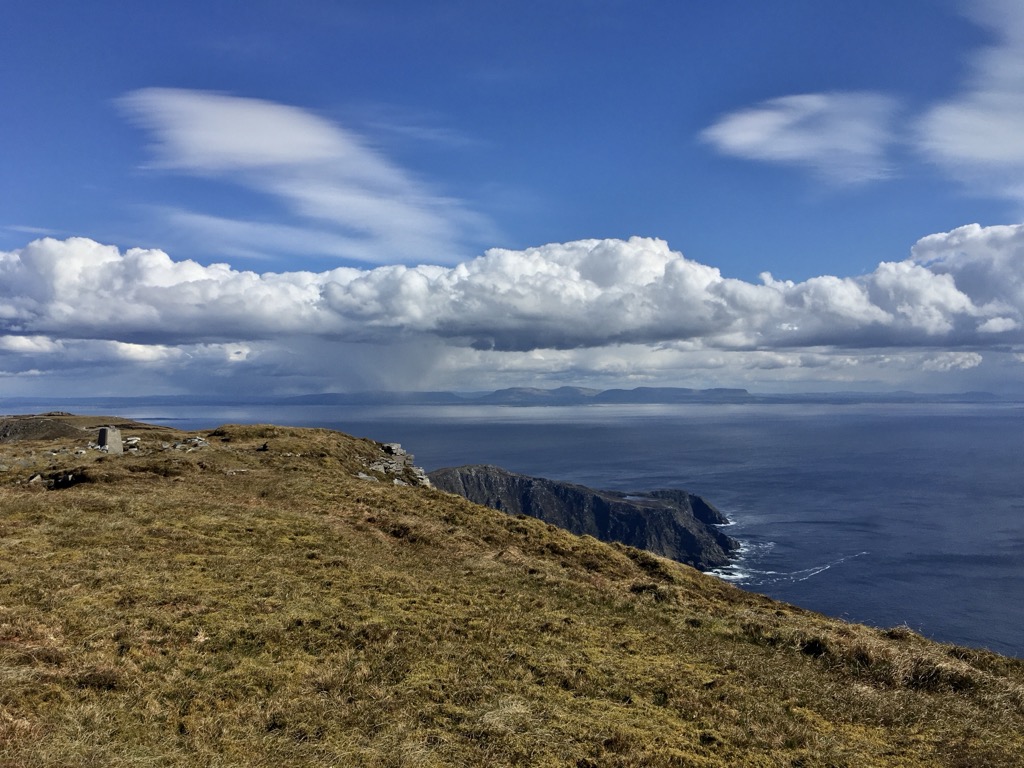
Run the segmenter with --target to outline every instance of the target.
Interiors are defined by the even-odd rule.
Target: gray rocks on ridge
[[[409,485],[429,487],[431,483],[423,469],[414,464],[414,456],[406,451],[399,443],[383,443],[379,444],[381,451],[380,457],[368,465],[369,470],[387,475],[393,478],[392,482],[397,485]],[[360,473],[361,478],[375,481],[374,477]]]

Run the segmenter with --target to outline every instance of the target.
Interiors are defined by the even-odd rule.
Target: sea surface
[[[1017,404],[686,405],[595,405],[562,407],[454,406],[388,406],[139,407],[123,415],[186,429],[208,428],[222,423],[260,422],[332,428],[384,442],[401,442],[426,470],[468,463],[490,463],[523,473],[624,491],[680,487],[702,495],[731,519],[727,532],[744,544],[741,558],[719,575],[749,590],[837,617],[884,627],[904,625],[934,639],[1024,657],[1024,406]]]

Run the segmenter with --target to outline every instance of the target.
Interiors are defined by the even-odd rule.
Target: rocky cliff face
[[[616,541],[649,551],[706,570],[725,565],[739,544],[718,530],[714,525],[729,522],[722,514],[700,497],[681,490],[662,490],[633,494],[594,490],[584,486],[521,475],[491,466],[472,465],[438,470],[429,473],[430,482],[437,488],[461,495],[474,502],[512,514],[526,514],[578,534],[587,534],[604,541]]]

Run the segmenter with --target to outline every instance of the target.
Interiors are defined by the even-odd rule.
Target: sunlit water
[[[926,405],[624,405],[569,407],[267,407],[251,408],[153,407],[120,414],[190,429],[230,422],[267,422],[328,427],[382,441],[400,441],[427,470],[467,463],[490,463],[523,473],[626,491],[678,486],[703,495],[734,521],[726,531],[744,543],[742,557],[719,575],[753,591],[839,617],[880,626],[906,625],[938,640],[976,646],[1024,657],[1024,408],[1014,405]]]

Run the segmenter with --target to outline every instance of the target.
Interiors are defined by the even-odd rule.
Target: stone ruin
[[[110,426],[100,428],[97,444],[100,449],[105,451],[109,454],[122,454],[124,451],[124,445],[119,428]]]

